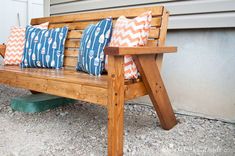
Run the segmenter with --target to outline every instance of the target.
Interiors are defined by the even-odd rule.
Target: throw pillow
[[[10,35],[6,44],[6,51],[4,59],[4,64],[7,65],[19,65],[22,59],[23,49],[24,49],[25,37],[25,28],[16,27],[12,27],[10,31]],[[43,29],[47,29],[49,24],[49,22],[47,22],[40,25],[35,25],[34,27]]]
[[[112,27],[112,20],[109,18],[102,20],[95,25],[94,24],[90,25],[84,30],[80,45],[78,59],[77,70],[87,72],[91,74],[91,75],[100,76],[104,69],[104,54],[103,50],[105,46],[109,43],[111,35]]]
[[[26,29],[26,38],[23,56],[22,58],[21,67],[46,68],[53,68],[58,69],[62,67],[63,66],[64,50],[64,46],[67,35],[68,29],[68,27],[59,28],[46,30],[36,28],[29,26]]]
[[[148,39],[149,32],[151,27],[151,20],[152,18],[151,11],[148,11],[133,19],[127,19],[126,17],[122,16],[119,17],[114,27],[113,33],[111,39],[111,41],[109,46],[126,47],[131,47],[142,46],[146,44]],[[124,67],[125,79],[131,79],[138,78],[138,72],[135,64],[131,56],[128,55],[124,57]],[[106,56],[106,63],[105,61],[106,69],[107,71],[107,64],[108,60]]]

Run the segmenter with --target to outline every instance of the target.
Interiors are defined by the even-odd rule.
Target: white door
[[[30,19],[32,18],[39,17],[43,17],[43,0],[1,0],[0,2],[1,6],[0,13],[0,22],[1,20],[0,27],[0,43],[5,43],[9,34],[11,25],[12,26],[19,26],[24,27],[29,24],[30,24]]]

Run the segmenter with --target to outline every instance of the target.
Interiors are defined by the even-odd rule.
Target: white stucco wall
[[[197,30],[181,30],[169,31],[167,38],[167,45],[176,45],[178,48],[178,52],[173,54],[166,54],[164,57],[162,72],[163,76],[171,101],[176,112],[190,114],[223,120],[235,123],[235,36],[235,29],[205,29]],[[147,96],[139,99],[138,102],[151,104],[151,103]]]

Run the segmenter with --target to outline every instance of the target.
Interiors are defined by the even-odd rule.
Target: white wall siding
[[[122,7],[130,7],[156,5],[163,5],[167,7],[171,14],[169,25],[169,29],[182,29],[203,28],[212,28],[231,27],[235,27],[235,0],[189,0],[185,1],[167,0],[144,0],[146,1],[140,0],[134,0],[130,1],[124,0],[85,0],[81,1],[71,0],[51,0],[50,13],[51,15],[55,15],[73,13],[79,12],[90,11],[105,9],[114,9]]]
[[[28,25],[32,17],[33,18],[38,17],[42,17],[43,15],[43,0],[1,0],[0,3],[2,7],[1,6],[0,13],[0,18],[1,22],[0,27],[0,43],[5,43],[10,32],[10,28],[13,26],[20,26],[24,27],[24,26]]]

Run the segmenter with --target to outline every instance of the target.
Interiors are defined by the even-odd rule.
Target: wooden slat
[[[81,30],[72,30],[68,32],[68,34],[67,38],[70,39],[80,39],[82,36],[83,31]],[[153,27],[151,27],[151,29],[149,33],[149,38],[158,38],[159,36],[159,31],[160,29]]]
[[[50,23],[49,27],[50,29],[53,28],[57,28],[66,26],[70,29],[68,30],[81,30],[85,29],[88,25],[92,24],[96,24],[99,20],[95,20],[93,21],[85,21],[75,22],[71,21],[68,23]],[[151,22],[151,26],[154,27],[160,27],[161,25],[161,19],[163,18],[159,17],[156,17],[152,18]],[[113,26],[115,25],[116,21],[116,19],[113,19]]]
[[[77,64],[77,59],[79,52],[78,47],[75,48],[65,49],[64,56],[65,54],[64,65],[64,66],[68,66],[75,67]],[[148,44],[146,44],[150,47],[153,47],[153,49],[156,49],[157,41],[155,40],[148,40]],[[76,42],[79,42],[77,41],[72,44],[79,46],[78,45]],[[139,51],[135,51],[133,52],[137,52]],[[134,51],[129,51],[132,52]]]
[[[22,69],[18,66],[0,66],[0,72],[8,73],[14,73],[14,75],[19,75],[24,76],[26,75],[30,77],[41,78],[43,78],[57,81],[66,82],[91,86],[94,86],[102,88],[107,88],[107,75],[104,75],[100,77],[91,76],[88,74],[80,72],[75,71],[75,69],[73,70],[64,70],[62,69],[58,70],[52,69],[32,68],[24,68]],[[4,79],[8,80],[8,78],[4,76],[1,75],[1,78]]]
[[[147,45],[145,46],[152,47],[156,47],[157,45],[157,40],[154,40],[152,39],[147,41]]]
[[[78,50],[78,49],[80,46],[80,40],[68,40],[70,39],[66,40],[65,44],[65,48],[73,49]],[[149,39],[147,43],[147,46],[155,46],[156,48],[157,44],[157,40],[151,39]],[[78,55],[74,55],[72,56],[76,56]]]
[[[168,22],[169,12],[167,12],[167,11],[164,7],[163,11],[162,20],[163,18],[162,22],[161,29],[159,36],[160,36],[159,39],[158,46],[164,46],[165,44],[166,37],[167,31]],[[163,54],[158,54],[156,57],[156,62],[159,69],[160,71],[162,63],[163,59]]]
[[[64,66],[72,66],[76,67],[77,63],[78,59],[77,61],[77,57],[64,57]]]
[[[106,55],[137,55],[152,54],[169,53],[175,52],[177,51],[177,47],[151,47],[143,46],[141,47],[105,47],[104,51]]]
[[[71,50],[67,50],[67,48],[64,53],[65,57],[77,57],[79,52],[78,49]]]
[[[55,95],[60,96],[62,96],[70,98],[77,99],[102,105],[105,106],[107,105],[107,88],[98,87],[96,84],[95,77],[93,77],[94,80],[93,84],[95,85],[90,85],[84,84],[84,80],[81,84],[78,83],[74,83],[69,81],[59,80],[49,76],[43,77],[45,76],[39,75],[39,77],[34,73],[28,74],[30,73],[24,74],[26,73],[17,73],[13,71],[0,70],[0,75],[5,75],[0,77],[0,83],[3,83],[14,87],[18,87],[36,91]],[[89,76],[87,73],[86,75],[89,80]],[[106,87],[107,87],[107,81],[105,81],[106,85]],[[78,76],[77,79],[79,79]]]
[[[137,83],[132,83],[125,85],[125,100],[131,100],[136,98],[139,97],[143,96],[148,94],[143,82],[135,82]]]
[[[161,6],[157,7],[150,7],[132,8],[126,9],[110,10],[94,12],[90,12],[84,13],[73,14],[61,16],[56,16],[40,18],[35,18],[31,20],[31,23],[32,25],[44,23],[44,22],[57,23],[76,21],[95,20],[99,19],[103,19],[111,16],[114,18],[116,18],[122,15],[126,15],[128,18],[137,16],[144,12],[148,11],[152,11],[152,15],[155,16],[161,16],[162,14],[163,7]]]
[[[67,39],[65,43],[65,48],[78,48],[80,45],[80,40],[71,40]]]

